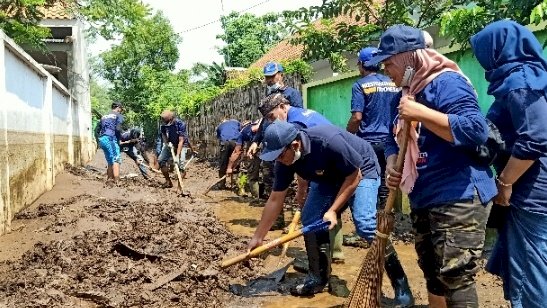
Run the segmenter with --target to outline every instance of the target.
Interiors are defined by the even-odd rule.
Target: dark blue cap
[[[426,45],[423,33],[420,29],[404,25],[394,25],[387,29],[381,36],[377,54],[366,64],[369,65],[376,65],[381,62],[394,55],[405,52],[420,49],[425,49]]]
[[[264,66],[263,71],[264,76],[272,76],[278,73],[279,72],[283,72],[284,70],[281,64],[276,62],[269,62]]]
[[[298,134],[298,129],[292,124],[282,120],[276,120],[267,126],[265,131],[264,136],[263,142],[264,148],[261,153],[260,159],[266,161],[272,161],[276,160],[283,151],[291,142],[295,140]]]

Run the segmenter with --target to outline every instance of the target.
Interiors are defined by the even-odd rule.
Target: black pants
[[[386,164],[387,164],[385,155],[384,150],[384,142],[379,142],[377,143],[371,143],[378,160],[381,170],[380,177],[381,181],[380,186],[378,190],[378,196],[377,209],[384,209],[387,199],[389,193],[389,189],[387,187],[385,182],[385,178]]]
[[[231,140],[232,141],[224,141],[220,143],[219,164],[219,177],[223,177],[226,173],[227,167],[228,167],[229,159],[232,153],[235,148],[235,141]]]

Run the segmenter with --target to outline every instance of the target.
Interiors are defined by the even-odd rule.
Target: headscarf
[[[435,50],[427,48],[409,51],[398,54],[391,57],[392,64],[398,69],[403,71],[409,66],[415,69],[415,74],[409,85],[403,85],[402,95],[415,95],[421,91],[433,80],[441,74],[445,72],[456,72],[466,78],[471,85],[469,79],[465,76],[456,63],[450,60]],[[411,192],[419,174],[418,173],[416,164],[419,157],[419,148],[417,143],[419,135],[416,129],[411,129],[408,144],[408,148],[406,153],[400,186],[401,190],[407,194]],[[402,129],[404,121],[400,118],[395,128],[396,141],[399,145],[402,138]],[[411,124],[413,128],[421,124],[414,122]]]
[[[485,79],[489,81],[488,94],[498,98],[505,96],[508,92],[518,89],[526,89],[547,91],[547,61],[543,58],[541,45],[532,32],[525,27],[513,21],[507,20],[502,20],[491,23],[472,37],[470,42],[477,60],[485,70]]]

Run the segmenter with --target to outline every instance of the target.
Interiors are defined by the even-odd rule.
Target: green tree
[[[103,115],[109,112],[111,105],[112,101],[108,93],[108,89],[101,85],[93,78],[90,81],[90,85],[91,107],[95,115]]]
[[[224,33],[216,37],[222,40],[227,44],[218,50],[224,57],[225,62],[227,66],[236,67],[247,67],[262,56],[269,48],[284,38],[288,33],[287,28],[280,15],[276,14],[268,14],[258,17],[249,13],[241,14],[233,12],[228,15],[221,17],[221,25]]]
[[[139,0],[0,0],[0,27],[6,34],[14,39],[17,43],[30,45],[39,48],[44,47],[43,39],[49,37],[50,33],[49,29],[39,26],[39,22],[43,19],[45,10],[57,3],[66,10],[66,12],[84,20],[88,28],[88,33],[93,36],[100,35],[107,39],[111,39],[127,31],[127,29],[143,20],[149,13],[149,8]]]
[[[180,41],[180,37],[174,31],[170,23],[160,12],[144,20],[140,23],[133,25],[127,29],[120,44],[101,55],[102,62],[101,69],[101,75],[113,84],[111,91],[113,97],[122,101],[130,108],[137,112],[145,111],[147,102],[154,96],[153,89],[149,84],[162,79],[165,73],[174,70],[175,65],[179,58],[177,45]]]
[[[39,21],[43,18],[43,13],[42,9],[51,7],[57,0],[16,0],[8,1],[2,0],[0,3],[0,28],[9,36],[15,40],[18,44],[27,44],[35,46],[43,46],[42,39],[47,38],[50,34],[49,29],[38,26]]]
[[[382,32],[388,27],[395,24],[406,24],[421,28],[425,28],[434,25],[441,25],[441,33],[452,39],[452,43],[458,43],[465,46],[470,36],[490,22],[505,18],[511,18],[520,23],[525,24],[532,22],[539,23],[547,13],[547,6],[544,0],[482,0],[478,1],[460,0],[393,0],[389,1],[367,0],[326,0],[322,5],[282,13],[287,18],[292,18],[298,20],[292,27],[292,32],[297,35],[290,41],[294,44],[304,44],[304,59],[309,60],[328,59],[334,71],[343,71],[348,69],[342,58],[342,52],[355,52],[364,46],[376,44]],[[314,20],[322,18],[320,22]],[[343,19],[338,17],[347,16]]]
[[[226,70],[224,64],[220,64],[213,62],[212,64],[196,63],[193,66],[191,70],[192,75],[199,78],[204,76],[205,78],[204,82],[206,85],[221,86],[225,84],[227,79],[227,75]]]

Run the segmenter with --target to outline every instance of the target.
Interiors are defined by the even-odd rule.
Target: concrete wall
[[[89,97],[82,105],[65,87],[46,71],[0,30],[0,189],[1,193],[0,206],[0,235],[8,230],[13,215],[30,204],[44,192],[51,189],[55,183],[55,176],[62,170],[65,163],[81,164],[91,159],[94,150],[92,142]]]

